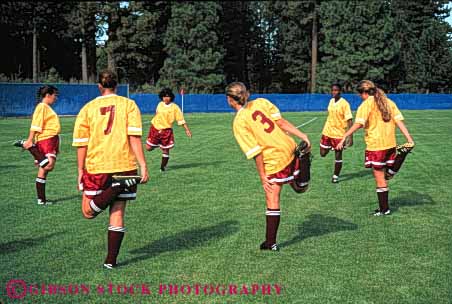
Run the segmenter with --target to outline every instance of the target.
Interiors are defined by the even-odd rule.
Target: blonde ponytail
[[[359,83],[358,88],[358,92],[363,93],[363,92],[367,92],[370,96],[374,96],[374,99],[376,103],[377,107],[381,114],[384,122],[389,122],[391,119],[391,113],[389,105],[387,101],[388,100],[386,95],[385,95],[384,91],[377,87],[372,81],[368,80],[364,80]]]

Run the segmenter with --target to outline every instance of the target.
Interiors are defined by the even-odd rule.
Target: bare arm
[[[352,134],[348,136],[346,140],[346,145],[350,147],[353,145],[353,134]],[[353,124],[352,119],[348,119],[350,120],[347,120],[347,125],[349,130],[351,128]]]
[[[299,130],[289,122],[286,120],[282,118],[278,120],[277,119],[276,123],[282,130],[303,140],[308,144],[308,147],[312,146],[311,145],[307,135]]]
[[[403,121],[398,120],[396,123],[397,126],[405,137],[408,142],[414,143],[414,142],[410,134]]]
[[[77,189],[81,191],[82,190],[83,190],[81,186],[81,181],[83,173],[85,166],[85,162],[87,150],[87,146],[82,146],[77,148],[77,160],[78,176],[78,180]]]
[[[364,126],[358,123],[355,123],[350,127],[344,135],[343,137],[337,146],[337,149],[342,149],[345,141],[347,137],[352,135],[354,132],[363,127]]]
[[[186,135],[190,138],[192,137],[192,134],[187,124],[186,123],[182,125],[184,127]]]
[[[271,193],[272,191],[272,185],[273,185],[267,178],[266,173],[265,175],[265,170],[262,153],[260,153],[254,157],[256,165],[256,168],[258,172],[261,182],[265,192]]]
[[[30,130],[29,133],[29,135],[26,141],[24,142],[23,147],[25,149],[29,149],[33,144],[33,140],[37,132],[32,130]]]
[[[140,167],[141,179],[140,183],[145,183],[147,182],[149,178],[148,174],[146,161],[144,155],[143,148],[141,140],[141,136],[139,136],[129,135],[129,141],[134,154],[138,162]]]

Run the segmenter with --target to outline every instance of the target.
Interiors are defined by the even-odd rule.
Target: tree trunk
[[[317,62],[318,40],[317,19],[317,8],[316,6],[313,13],[312,26],[312,44],[311,55],[312,53],[311,62],[311,88],[310,92],[315,94],[316,88],[316,70]]]
[[[81,57],[82,55],[82,82],[84,83],[88,83],[88,75],[87,58],[86,45],[84,41],[82,43]]]
[[[79,18],[80,16],[81,34],[82,38],[81,45],[82,73],[82,82],[87,84],[88,80],[88,71],[87,60],[86,39],[85,19],[85,15],[83,12],[87,11],[81,7],[86,4],[84,3],[80,3],[80,13]]]
[[[32,72],[33,82],[36,83],[38,82],[38,63],[37,36],[36,25],[34,25],[33,30],[33,34],[32,32],[33,38],[32,54],[33,64],[33,68]]]

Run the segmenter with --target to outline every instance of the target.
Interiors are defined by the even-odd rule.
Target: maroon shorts
[[[295,178],[297,178],[300,173],[300,163],[298,158],[294,156],[294,159],[290,164],[280,171],[273,174],[268,175],[267,177],[270,182],[280,185],[285,184],[292,182]]]
[[[390,149],[374,151],[370,151],[366,150],[365,153],[365,166],[366,168],[370,168],[381,169],[385,167],[391,167],[394,165],[394,161],[396,157],[396,149],[394,148],[390,148]]]
[[[341,140],[341,138],[333,138],[323,135],[322,136],[320,142],[320,147],[324,149],[331,149],[335,150],[336,146],[338,145]]]
[[[147,145],[154,147],[159,147],[162,149],[169,149],[173,148],[174,144],[174,136],[172,128],[162,129],[163,130],[158,130],[151,125],[148,136],[146,142]]]
[[[129,171],[113,173],[108,173],[90,174],[85,169],[82,178],[82,185],[85,196],[91,199],[102,192],[104,190],[111,186],[112,182],[112,175],[137,175],[137,170],[133,170]],[[117,196],[118,200],[136,200],[137,185],[135,185],[126,189]]]
[[[56,158],[56,157],[59,152],[59,136],[57,135],[50,138],[39,141],[35,143],[39,151],[45,155],[47,157],[52,157]]]

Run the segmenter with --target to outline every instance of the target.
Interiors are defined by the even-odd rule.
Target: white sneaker
[[[48,201],[42,201],[41,199],[37,199],[37,204],[40,205],[52,205],[53,203],[54,202]]]

